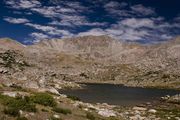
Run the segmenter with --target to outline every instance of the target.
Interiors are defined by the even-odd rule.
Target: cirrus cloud
[[[10,23],[16,24],[20,24],[29,22],[29,20],[24,18],[17,18],[8,17],[4,18],[4,20]]]
[[[17,9],[27,9],[35,7],[37,7],[41,6],[41,3],[37,0],[6,0],[5,3],[11,7]]]

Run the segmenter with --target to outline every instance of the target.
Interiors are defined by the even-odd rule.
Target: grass
[[[68,98],[74,101],[80,101],[80,98],[79,98],[75,96],[68,95],[67,98]]]
[[[52,107],[56,106],[56,103],[54,99],[50,94],[44,93],[35,93],[34,95],[29,97],[28,96],[22,97],[24,98],[20,97],[17,97],[15,98],[4,95],[1,95],[0,93],[0,103],[2,103],[5,107],[4,111],[2,111],[6,114],[13,116],[19,116],[19,110],[21,110],[29,112],[35,112],[37,111],[36,107],[36,103],[39,104],[46,106],[48,106]],[[66,111],[65,111],[65,112],[69,113]]]
[[[174,118],[180,116],[180,109],[172,108],[173,109],[168,108],[170,109],[158,109],[158,113],[157,111],[156,115],[164,120],[165,120],[169,119],[166,117],[173,116],[175,117],[171,117],[171,120],[177,120]]]
[[[54,99],[50,94],[46,93],[35,93],[33,97],[32,95],[31,98],[34,103],[41,104],[41,105],[53,107],[57,105],[57,104]]]
[[[3,95],[0,94],[0,102],[5,106],[4,113],[7,114],[14,116],[18,116],[19,114],[19,110],[23,110],[29,112],[35,112],[37,111],[35,105],[32,101],[31,102],[29,97],[21,98],[23,97],[17,97],[15,98]]]
[[[72,111],[70,109],[66,109],[57,107],[55,107],[52,109],[54,112],[61,113],[67,115],[68,114],[72,114]]]

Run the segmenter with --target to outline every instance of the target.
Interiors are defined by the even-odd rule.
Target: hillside
[[[0,39],[1,56],[0,65],[1,69],[0,71],[3,80],[16,82],[16,78],[18,80],[18,84],[31,87],[31,86],[36,87],[49,86],[53,80],[54,83],[60,83],[61,81],[68,82],[66,81],[77,82],[104,82],[122,84],[130,86],[153,87],[180,88],[179,76],[180,70],[180,37],[178,37],[173,40],[169,40],[168,42],[154,45],[143,45],[136,43],[127,43],[115,40],[113,38],[106,36],[87,36],[83,37],[61,39],[45,40],[40,42],[33,45],[25,46],[12,40],[6,39]],[[5,61],[2,56],[4,54],[12,55],[13,51],[14,62],[11,68],[9,68],[3,65]],[[19,63],[19,58],[21,61],[25,61],[28,66],[21,66],[21,70],[19,67],[21,65],[15,65]],[[31,80],[31,84],[29,83]]]

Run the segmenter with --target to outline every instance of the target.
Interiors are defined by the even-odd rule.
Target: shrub
[[[58,113],[61,113],[67,115],[68,114],[72,114],[71,110],[70,109],[66,109],[62,108],[54,107],[52,110]]]
[[[25,117],[19,117],[15,120],[29,120]]]
[[[15,60],[15,54],[17,54],[13,51],[8,50],[8,51],[5,52],[0,54],[1,57],[4,62],[4,66],[7,67],[12,68],[12,63],[13,65],[16,61]]]
[[[35,95],[31,97],[32,101],[35,103],[41,104],[41,105],[53,107],[56,106],[56,103],[53,97],[47,93],[36,93]]]
[[[20,98],[14,98],[16,99],[12,99],[8,101],[7,101],[6,105],[10,108],[15,108],[19,110],[24,110],[30,112],[36,112],[36,109],[35,104],[28,100],[27,101],[27,97],[26,99]]]
[[[34,103],[28,99],[30,98],[26,96],[25,98],[19,97],[15,98],[3,95],[0,95],[0,102],[7,107],[4,112],[11,114],[12,112],[12,114],[17,111],[22,110],[30,112],[36,112],[36,108]]]
[[[3,112],[8,115],[15,116],[13,117],[19,116],[19,110],[15,108],[6,108],[6,110],[5,108]]]
[[[88,112],[87,114],[86,112],[86,118],[88,118],[90,120],[95,120],[95,119],[94,115]]]
[[[80,101],[80,98],[79,98],[75,96],[68,95],[67,98],[68,98],[75,101]]]

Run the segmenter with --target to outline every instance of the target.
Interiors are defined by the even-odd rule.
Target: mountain
[[[7,38],[1,38],[0,41],[0,49],[5,50],[11,50],[9,49],[17,50],[21,50],[26,47],[25,46],[25,45],[20,44],[22,43],[17,42],[14,40]]]
[[[12,40],[6,39],[0,39],[1,56],[2,60],[1,61],[0,67],[4,69],[10,73],[8,74],[1,71],[3,79],[17,79],[20,81],[23,79],[34,81],[34,84],[37,83],[37,86],[48,86],[49,84],[56,83],[61,81],[82,82],[103,82],[122,84],[130,86],[153,87],[180,88],[180,81],[179,83],[180,75],[180,37],[167,41],[167,42],[154,45],[144,45],[136,43],[129,43],[116,40],[108,36],[83,36],[85,37],[67,38],[63,39],[43,40],[33,45],[25,46]],[[3,64],[8,61],[3,61],[2,54],[7,54],[14,58],[14,63],[10,62],[12,64],[11,68],[6,68]],[[8,53],[3,53],[5,51]]]

